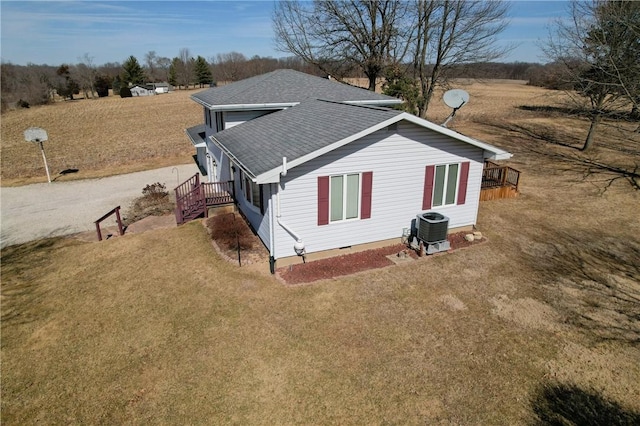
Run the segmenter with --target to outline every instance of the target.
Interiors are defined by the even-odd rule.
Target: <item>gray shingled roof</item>
[[[351,105],[323,100],[307,100],[294,107],[257,118],[213,135],[218,144],[238,163],[254,177],[281,166],[284,157],[291,161],[345,139],[401,114],[400,111],[377,107]]]
[[[235,82],[230,84],[205,90],[191,96],[196,101],[212,109],[226,109],[222,107],[233,105],[238,106],[246,105],[259,106],[274,104],[288,104],[292,105],[308,99],[325,99],[335,101],[364,103],[369,104],[388,105],[402,103],[399,99],[323,78],[288,69],[282,69]]]
[[[194,126],[185,130],[191,141],[194,146],[205,143],[206,132],[204,123],[200,125]]]

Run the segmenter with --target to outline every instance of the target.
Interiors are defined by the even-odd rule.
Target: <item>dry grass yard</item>
[[[169,94],[146,97],[121,98],[117,96],[90,100],[63,101],[50,105],[12,111],[2,114],[0,155],[1,153],[0,174],[3,186],[12,186],[38,182],[47,182],[41,154],[36,144],[27,143],[24,139],[24,130],[31,126],[44,128],[48,133],[49,140],[44,146],[52,177],[58,176],[57,181],[105,176],[144,170],[189,162],[195,152],[183,130],[203,122],[202,108],[188,98],[196,90],[181,90]],[[57,176],[62,170],[77,169],[79,173]]]
[[[201,222],[88,244],[71,238],[43,240],[2,250],[2,424],[13,425],[40,423],[91,424],[467,424],[640,424],[640,193],[620,169],[630,169],[640,164],[639,137],[618,128],[635,124],[605,122],[592,153],[576,151],[589,126],[582,119],[520,106],[553,106],[547,91],[516,84],[468,85],[472,102],[456,116],[455,128],[514,152],[510,165],[523,171],[520,197],[481,203],[478,226],[489,241],[458,252],[303,286],[286,286],[255,266],[242,268],[219,258]],[[181,133],[187,122],[158,133],[180,132],[179,144],[187,145]],[[444,118],[447,112],[438,106],[434,111],[434,122]],[[177,111],[190,107],[186,103],[166,106]],[[3,117],[3,178],[5,157]]]

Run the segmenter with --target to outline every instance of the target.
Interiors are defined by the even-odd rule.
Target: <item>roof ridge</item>
[[[347,105],[348,106],[363,108],[367,109],[383,111],[388,111],[392,112],[396,111],[399,113],[403,112],[401,111],[390,108],[380,106],[363,104],[357,103],[353,103],[350,101],[335,101],[317,98],[314,100],[330,103]]]
[[[232,99],[236,98],[240,95],[250,91],[254,90],[255,86],[264,82],[265,81],[270,79],[279,69],[263,74],[260,74],[249,78],[251,79],[253,78],[255,82],[250,86],[247,87],[243,90],[237,92],[233,95]],[[242,81],[241,79],[237,81]],[[236,82],[232,82],[232,84]]]

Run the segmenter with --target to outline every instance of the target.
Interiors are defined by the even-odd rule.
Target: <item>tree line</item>
[[[53,102],[56,98],[71,99],[80,94],[86,99],[108,96],[110,88],[115,95],[131,85],[162,82],[166,82],[179,89],[194,87],[207,87],[217,82],[231,82],[285,68],[323,77],[328,75],[322,68],[295,56],[279,58],[255,56],[248,58],[240,52],[221,53],[207,59],[199,55],[194,58],[186,48],[180,50],[179,55],[172,59],[158,56],[154,50],[146,53],[142,62],[132,55],[121,63],[111,62],[96,67],[90,54],[86,54],[75,64],[64,64],[57,66],[28,64],[23,66],[4,62],[0,65],[2,83],[1,90],[2,110],[17,107],[25,107]],[[530,80],[542,64],[521,62],[509,63],[488,62],[471,64],[451,68],[450,75],[454,78],[492,78]],[[351,65],[349,73],[344,73],[341,77],[367,78],[355,65]]]
[[[142,62],[132,55],[126,58],[122,63],[112,62],[97,66],[92,58],[88,53],[81,57],[76,64],[62,64],[57,66],[32,64],[20,65],[4,62],[0,63],[1,95],[2,111],[12,108],[46,104],[61,98],[71,100],[80,93],[85,99],[109,96],[109,90],[116,94],[132,85],[149,83],[166,82],[179,89],[194,87],[206,87],[219,81],[235,81],[282,68],[289,68],[316,75],[321,75],[321,71],[298,58],[290,57],[277,59],[257,56],[249,58],[238,52],[223,53],[207,59],[199,55],[194,57],[188,48],[182,48],[174,59],[158,56],[154,50],[146,53]]]

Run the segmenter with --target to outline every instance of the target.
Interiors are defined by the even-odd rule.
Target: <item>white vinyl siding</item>
[[[397,132],[378,131],[299,166],[290,169],[283,181],[283,189],[280,200],[282,220],[304,240],[307,253],[395,238],[399,241],[403,228],[410,228],[417,215],[424,212],[422,208],[426,164],[447,165],[470,161],[466,201],[464,205],[455,205],[457,185],[447,193],[446,189],[447,173],[443,187],[443,200],[451,199],[453,193],[454,204],[439,206],[432,209],[450,217],[449,228],[471,225],[476,223],[483,163],[483,151],[479,148],[407,122],[400,122]],[[374,180],[372,190],[371,218],[366,220],[346,220],[330,222],[330,226],[318,226],[318,177],[344,175],[363,168],[373,172]],[[275,258],[294,256],[292,237],[279,227],[275,225]],[[455,173],[460,174],[460,166]]]
[[[270,210],[272,206],[272,202],[271,185],[262,185],[263,191],[263,201],[265,204],[263,207],[264,214],[260,213],[260,208],[253,205],[251,201],[246,199],[246,182],[242,183],[243,179],[245,178],[244,173],[238,170],[236,165],[234,188],[236,192],[236,197],[238,205],[245,217],[252,227],[257,233],[265,247],[269,248],[269,241],[271,237]],[[252,183],[254,187],[260,187],[257,185]],[[259,191],[256,198],[259,200]],[[250,193],[253,198],[254,191]]]

